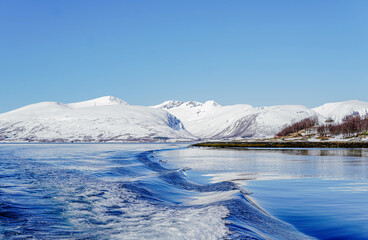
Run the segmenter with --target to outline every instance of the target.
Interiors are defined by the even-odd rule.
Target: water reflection
[[[314,148],[292,148],[294,149],[288,148],[248,148],[244,149],[240,148],[234,148],[232,149],[216,149],[214,150],[233,151],[259,151],[266,152],[264,151],[279,152],[284,153],[290,155],[298,155],[321,156],[338,156],[361,157],[368,157],[368,149],[358,148],[349,148],[344,149],[338,148],[320,148],[322,149]]]
[[[368,151],[363,149],[252,149],[246,150],[202,149],[188,149],[165,153],[164,155],[168,160],[167,164],[174,167],[178,165],[187,167],[202,173],[222,176],[220,181],[226,180],[224,176],[229,176],[228,181],[237,178],[241,178],[245,173],[253,179],[263,180],[270,179],[311,178],[336,179],[367,179],[368,155]]]

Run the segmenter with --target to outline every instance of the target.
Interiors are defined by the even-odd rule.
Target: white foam
[[[105,154],[99,155],[93,155],[98,151],[99,145],[52,145],[46,146],[38,145],[31,148],[25,144],[22,150],[15,154],[31,159],[25,162],[20,170],[23,173],[36,173],[35,185],[42,189],[48,189],[53,192],[53,201],[62,204],[63,208],[62,214],[77,232],[83,234],[77,238],[118,239],[223,239],[229,231],[225,219],[229,213],[227,207],[218,205],[204,206],[205,201],[209,203],[210,196],[203,196],[201,201],[194,201],[190,204],[180,205],[169,205],[156,201],[144,199],[117,181],[106,181],[110,178],[94,177],[93,172],[102,173],[108,171],[111,167],[138,167],[143,164],[132,162],[132,158],[128,158],[126,165],[119,163],[115,166]],[[147,170],[147,172],[142,171],[132,176],[122,176],[129,185],[139,178],[156,177],[156,173]],[[104,145],[105,150],[132,147],[127,145]],[[126,152],[125,157],[134,156],[134,152],[130,153]],[[146,145],[136,145],[136,148],[145,149]],[[50,157],[45,165],[44,163],[45,157]],[[86,160],[83,156],[89,156],[91,161]],[[63,157],[64,162],[60,161],[60,157]],[[65,153],[63,150],[70,150]],[[161,144],[161,148],[166,147]],[[118,160],[124,162],[124,159]]]

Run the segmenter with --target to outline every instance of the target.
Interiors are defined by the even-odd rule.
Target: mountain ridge
[[[19,142],[23,141],[44,142],[145,142],[168,141],[195,141],[199,139],[219,140],[228,139],[261,138],[272,137],[286,125],[310,117],[317,117],[321,124],[330,117],[336,122],[341,122],[344,116],[351,114],[358,114],[363,115],[368,114],[368,102],[356,100],[324,104],[313,109],[302,105],[284,105],[260,107],[256,107],[246,104],[227,105],[223,106],[211,100],[206,102],[170,100],[150,107],[129,105],[125,100],[111,96],[102,97],[75,103],[43,102],[32,104],[4,113],[0,114],[0,142]]]
[[[212,101],[208,101],[204,103],[199,103],[195,106],[190,105],[189,102],[181,102],[181,104],[174,106],[169,101],[164,104],[158,105],[152,107],[163,109],[174,115],[182,121],[187,130],[197,137],[207,139],[240,138],[247,138],[251,137],[256,138],[272,137],[286,124],[312,116],[316,116],[323,119],[323,117],[304,106],[298,105],[286,105],[263,107],[256,107],[246,104],[241,104],[222,106]]]
[[[162,139],[174,141],[181,141],[185,140],[189,141],[195,139],[184,127],[180,120],[166,111],[142,106],[132,106],[120,99],[108,96],[81,102],[67,104],[55,102],[43,102],[29,105],[6,113],[0,114],[0,141],[7,142],[119,142],[148,142],[161,141]]]
[[[360,115],[363,116],[368,114],[368,102],[366,102],[358,100],[347,100],[349,101],[336,102],[323,104],[323,105],[313,108],[312,109],[316,112],[322,114],[327,118],[332,118],[335,122],[340,123],[343,119],[345,116],[350,115],[355,113]]]

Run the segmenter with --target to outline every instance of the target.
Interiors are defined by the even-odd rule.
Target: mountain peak
[[[166,101],[158,105],[153,106],[151,106],[155,108],[166,109],[166,110],[175,108],[179,107],[190,108],[194,108],[206,106],[207,107],[212,107],[221,106],[213,100],[207,101],[204,103],[199,102],[195,101],[188,101],[186,102],[174,100],[169,100],[171,101]]]
[[[189,102],[185,102],[185,106],[192,108],[193,107],[203,106],[203,103],[202,103],[195,101],[187,101]]]
[[[208,100],[210,101],[206,101],[204,104],[204,105],[213,106],[221,106],[219,104],[212,100]]]
[[[128,105],[128,103],[121,99],[113,96],[104,96],[102,97],[101,97],[85,101],[67,104],[70,107],[75,108],[92,107],[97,106],[116,105],[120,104],[123,105]]]
[[[165,109],[169,109],[177,107],[183,104],[185,102],[174,100],[168,100],[170,101],[166,101],[158,105],[153,106],[154,108]]]

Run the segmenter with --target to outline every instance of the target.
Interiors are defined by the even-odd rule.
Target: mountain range
[[[33,104],[8,112],[0,114],[0,142],[144,142],[214,140],[272,137],[286,125],[313,116],[317,117],[321,123],[330,118],[337,122],[341,122],[346,115],[355,114],[368,115],[368,102],[355,100],[335,103],[328,103],[315,108],[310,108],[300,105],[288,105],[261,107],[255,107],[245,104],[222,106],[213,101],[208,101],[204,103],[193,101],[184,102],[180,101],[167,101],[161,104],[153,106],[133,106],[118,98],[110,96],[103,97],[81,102],[65,104],[56,102],[44,102]]]

